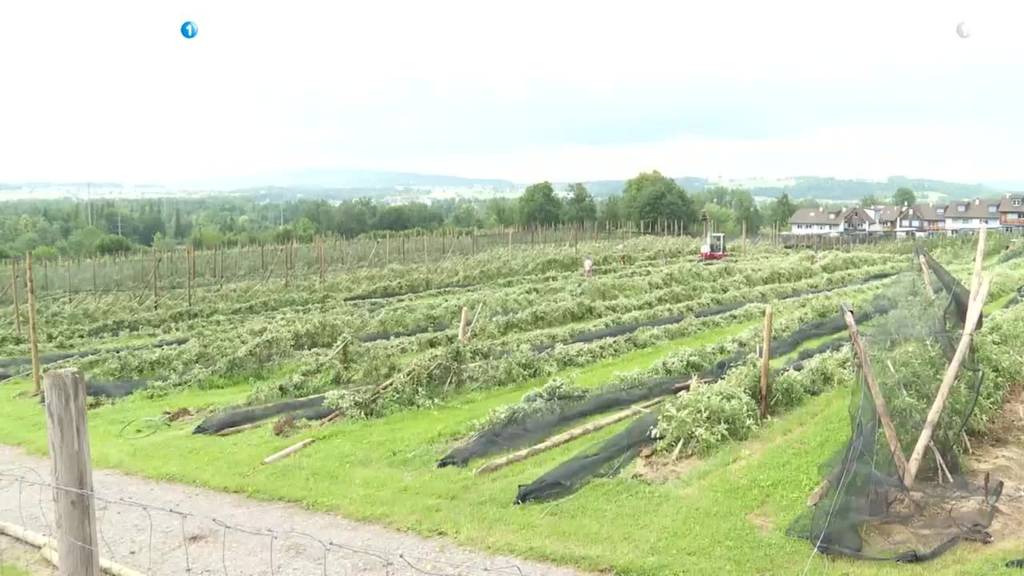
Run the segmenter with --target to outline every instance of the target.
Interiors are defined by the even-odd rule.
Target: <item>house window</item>
[[[966,210],[966,205],[958,205],[957,207],[957,211],[961,213],[965,212]]]
[[[991,214],[995,214],[997,211],[997,206],[995,205],[989,205],[988,208],[988,212]]]
[[[1011,202],[1011,206],[1018,207],[1022,205],[1022,199],[1018,198],[1014,198]]]
[[[936,211],[937,215],[941,216],[944,215],[945,209],[946,208],[938,208]]]

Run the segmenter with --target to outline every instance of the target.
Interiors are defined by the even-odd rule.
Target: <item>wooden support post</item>
[[[32,366],[33,388],[33,395],[38,396],[41,388],[41,384],[40,363],[38,350],[36,308],[31,252],[26,253],[26,290],[28,309],[29,331],[30,353]]]
[[[72,299],[71,278],[71,258],[65,260],[66,284],[66,295],[68,303],[70,303]]]
[[[986,232],[987,228],[983,227],[978,230],[978,238],[970,289],[970,298],[972,302],[977,296],[981,280],[981,276],[986,240]]]
[[[870,360],[864,347],[852,312],[844,306],[842,312],[849,331],[853,347],[873,401],[887,441],[894,458],[897,468],[897,472],[902,476],[907,469],[907,463],[897,434],[890,417],[885,400],[878,385],[871,367]]]
[[[768,412],[769,378],[771,354],[772,322],[773,317],[771,304],[766,306],[764,318],[760,382],[760,418],[763,420],[767,418]]]
[[[49,447],[53,469],[53,483],[56,487],[53,493],[57,532],[58,572],[59,576],[100,576],[99,557],[89,439],[86,417],[86,382],[79,371],[66,369],[48,372],[45,379],[45,401]]]
[[[926,260],[923,254],[919,256],[920,266],[922,270],[923,278],[927,294],[930,299],[934,299],[935,296],[931,282],[930,273]]]
[[[11,280],[11,289],[13,304],[16,332],[18,336],[21,336],[22,331],[21,324],[19,303],[18,290],[18,265],[16,259],[12,258],[11,261],[11,271],[12,275]]]
[[[746,253],[746,244],[747,232],[746,221],[744,220],[741,224],[741,252],[744,256]]]
[[[194,269],[194,248],[191,246],[186,246],[186,275],[187,297],[187,305],[190,309],[192,305],[192,272]]]
[[[158,277],[160,258],[157,250],[154,246],[153,251],[153,310],[158,311]]]
[[[467,306],[463,306],[461,312],[461,316],[459,328],[459,341],[462,343],[466,343],[468,340],[468,336],[467,332],[469,317],[469,311]]]
[[[91,264],[92,278],[92,289],[94,293],[97,292],[97,280],[96,261],[94,257],[90,259]]]
[[[977,326],[989,290],[991,277],[986,275],[980,283],[977,294],[970,302],[961,338],[953,358],[948,366],[935,398],[927,416],[924,426],[909,460],[904,477],[904,484],[908,489],[912,487],[925,452],[932,439],[934,429],[943,410],[952,386],[959,372],[960,366],[969,349],[973,334]],[[979,247],[984,239],[979,238]],[[978,254],[982,254],[983,250],[979,249]]]

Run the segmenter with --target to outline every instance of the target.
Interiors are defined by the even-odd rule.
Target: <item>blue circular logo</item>
[[[195,37],[198,31],[198,29],[194,22],[190,21],[185,21],[182,25],[180,29],[182,34],[185,38],[190,39]]]

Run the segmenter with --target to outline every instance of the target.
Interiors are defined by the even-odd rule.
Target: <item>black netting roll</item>
[[[656,413],[649,413],[640,417],[625,429],[594,448],[589,449],[562,463],[529,484],[519,486],[514,503],[519,504],[535,501],[544,501],[562,498],[571,494],[579,489],[594,477],[609,477],[614,475],[635,458],[642,448],[653,444],[652,431],[657,423],[658,417]]]
[[[227,410],[205,419],[193,430],[193,434],[213,434],[223,430],[257,422],[288,413],[305,414],[321,414],[328,415],[333,411],[329,410],[317,412],[313,409],[322,408],[325,398],[324,394],[311,397],[274,403],[269,405]]]
[[[437,467],[464,466],[472,459],[534,444],[543,440],[559,429],[572,423],[588,417],[667,395],[685,388],[688,384],[678,377],[664,377],[649,380],[633,388],[616,389],[603,393],[598,393],[574,402],[567,402],[555,408],[553,412],[518,421],[502,423],[483,430],[468,441],[452,450],[438,461]]]

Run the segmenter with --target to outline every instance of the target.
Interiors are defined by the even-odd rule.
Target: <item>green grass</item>
[[[305,506],[428,535],[442,535],[472,547],[622,574],[798,574],[809,556],[811,545],[785,535],[786,526],[805,509],[804,500],[820,479],[819,465],[846,441],[848,392],[837,389],[768,424],[752,441],[732,445],[696,465],[682,478],[657,486],[624,477],[596,481],[577,494],[560,502],[516,507],[511,504],[518,484],[528,483],[564,459],[614,433],[613,428],[484,477],[474,477],[469,469],[434,469],[434,461],[490,409],[515,401],[537,381],[508,389],[468,394],[436,409],[398,413],[379,420],[345,422],[303,434],[318,436],[317,443],[286,461],[266,467],[258,464],[263,457],[299,440],[273,437],[267,427],[230,437],[192,436],[192,423],[178,423],[135,441],[121,434],[122,427],[145,426],[164,409],[231,404],[245,398],[249,385],[202,391],[187,391],[160,399],[137,397],[92,410],[89,415],[93,457],[97,466],[246,494],[258,498],[299,502]],[[813,559],[811,574],[990,574],[1020,551],[1005,542],[986,547],[965,543],[933,563],[917,567],[872,563]],[[28,398],[7,399],[28,387],[24,380],[3,387],[0,409],[0,442],[22,445],[40,455],[46,451],[43,415],[37,403]],[[674,341],[597,364],[573,375],[582,386],[608,382],[617,372],[644,368],[675,348],[701,345],[739,332],[759,322],[749,322]]]
[[[0,576],[32,576],[31,572],[27,572],[20,568],[16,566],[9,564],[0,564]]]

